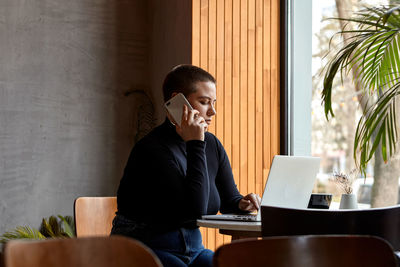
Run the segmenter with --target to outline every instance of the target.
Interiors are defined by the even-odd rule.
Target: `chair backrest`
[[[162,266],[159,260],[150,249],[141,243],[135,240],[120,236],[114,236],[110,237],[94,237],[63,239],[51,239],[35,241],[28,241],[16,240],[8,242],[5,246],[4,251],[5,267],[40,267],[44,266],[49,267],[125,267],[137,267],[141,266],[156,267]]]
[[[117,202],[116,197],[80,197],[75,200],[74,207],[75,228],[77,237],[96,236],[105,236],[109,235],[112,227],[112,221],[115,217],[115,213],[117,210]]]
[[[395,250],[400,250],[400,206],[381,208],[358,210],[327,210],[305,209],[297,209],[263,206],[261,211],[262,219],[262,236],[314,235],[348,234],[359,235],[369,235],[378,236],[388,241]]]
[[[288,237],[274,237],[264,238],[260,240],[241,240],[224,245],[218,248],[214,255],[213,262],[215,267],[225,267],[248,266],[256,267],[260,266],[291,267],[318,267],[322,266],[327,267],[355,267],[359,266],[368,267],[378,266],[393,267],[397,264],[392,248],[386,241],[380,238],[367,236],[292,236]]]

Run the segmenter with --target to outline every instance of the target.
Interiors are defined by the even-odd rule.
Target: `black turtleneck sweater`
[[[135,145],[130,155],[117,193],[118,209],[117,213],[129,219],[146,226],[150,229],[160,232],[170,231],[182,227],[192,228],[196,227],[196,220],[205,214],[216,214],[219,210],[224,213],[240,212],[238,205],[241,198],[234,181],[228,157],[220,141],[211,133],[205,133],[205,141],[195,140],[184,142],[176,132],[175,128],[167,118],[164,123],[153,130]]]

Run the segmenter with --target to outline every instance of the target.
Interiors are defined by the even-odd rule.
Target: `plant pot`
[[[342,194],[340,204],[339,209],[358,209],[357,200],[356,195],[352,194]]]

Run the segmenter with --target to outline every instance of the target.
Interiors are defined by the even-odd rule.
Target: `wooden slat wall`
[[[217,78],[217,102],[216,107],[217,115],[210,129],[222,142],[230,159],[235,180],[242,195],[253,192],[261,195],[264,187],[273,155],[279,154],[279,4],[279,0],[192,0],[192,63],[207,70]],[[213,229],[201,229],[204,242],[207,248],[214,250],[221,245],[230,241],[229,237],[221,235]]]

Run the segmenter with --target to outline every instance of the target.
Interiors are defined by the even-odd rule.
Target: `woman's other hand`
[[[250,211],[250,212],[254,211],[259,210],[261,203],[261,199],[257,194],[251,193],[242,198],[239,203],[239,209],[245,211]]]
[[[177,125],[176,126],[176,130],[177,132],[181,137],[184,141],[197,140],[205,141],[204,140],[204,133],[208,126],[204,119],[204,118],[199,115],[199,111],[195,110],[189,110],[187,106],[185,104],[183,108],[183,113],[182,117],[181,126]]]

